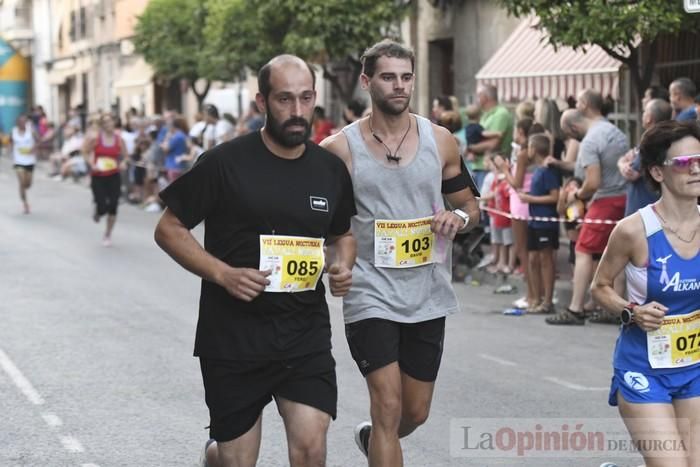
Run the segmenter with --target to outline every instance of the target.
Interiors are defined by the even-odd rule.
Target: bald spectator
[[[503,106],[499,104],[497,88],[492,85],[481,85],[476,93],[482,112],[480,123],[484,130],[495,135],[486,139],[480,143],[467,148],[473,159],[473,176],[478,185],[482,183],[486,173],[483,161],[483,154],[487,152],[495,152],[504,155],[510,155],[514,129],[514,119],[510,112]]]
[[[619,172],[617,165],[618,161],[629,149],[628,137],[601,115],[602,100],[597,92],[584,92],[577,109],[570,109],[564,112],[561,119],[561,127],[565,134],[581,141],[574,172],[575,176],[584,181],[581,187],[569,194],[568,204],[577,200],[590,201],[584,219],[605,219],[616,221],[624,217],[626,181]],[[572,325],[585,323],[584,314],[584,306],[585,294],[590,285],[595,264],[601,258],[614,224],[601,224],[583,223],[576,245],[573,292],[569,308],[545,320],[550,324]]]
[[[651,190],[641,173],[641,158],[637,148],[635,148],[619,159],[618,166],[621,174],[628,182],[626,207],[625,210],[625,217],[636,212],[641,208],[659,199],[659,193]],[[642,126],[646,130],[655,124],[664,121],[671,120],[672,116],[672,109],[670,104],[666,101],[662,99],[652,99],[645,106],[642,118]]]
[[[669,87],[670,100],[674,113],[674,119],[677,121],[696,120],[697,116],[695,105],[696,87],[692,80],[684,77],[674,80]]]

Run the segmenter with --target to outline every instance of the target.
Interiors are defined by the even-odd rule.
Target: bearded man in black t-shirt
[[[350,232],[350,219],[356,213],[351,179],[341,159],[308,141],[316,95],[314,71],[300,58],[282,54],[260,69],[256,102],[267,113],[264,129],[222,144],[203,154],[193,168],[160,194],[167,207],[155,231],[156,243],[182,266],[202,278],[200,302],[194,354],[199,358],[210,419],[210,441],[206,444],[204,466],[255,466],[261,439],[261,416],[263,408],[274,398],[286,428],[291,466],[325,465],[327,431],[331,417],[335,418],[337,395],[335,363],[331,354],[331,329],[322,275],[326,268],[332,295],[345,296],[352,283],[351,271],[355,260],[355,241]],[[205,228],[204,248],[189,231],[204,220]]]

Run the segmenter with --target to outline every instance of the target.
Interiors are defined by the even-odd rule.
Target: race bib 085
[[[272,270],[271,275],[267,277],[270,283],[266,288],[264,292],[286,292],[290,293],[315,290],[324,266],[324,239],[294,236],[260,235],[260,270]]]

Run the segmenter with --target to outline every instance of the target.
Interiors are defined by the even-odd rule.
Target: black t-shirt
[[[190,229],[205,221],[204,247],[210,254],[234,267],[259,268],[260,255],[259,236],[272,234],[324,238],[345,234],[350,228],[350,219],[356,212],[351,178],[344,163],[335,155],[308,141],[302,156],[292,161],[277,157],[266,148],[258,131],[217,146],[201,156],[193,168],[175,181],[160,194],[166,205],[183,224]],[[330,322],[323,283],[319,280],[316,290],[296,293],[263,293],[250,303],[232,297],[224,288],[203,279],[202,284],[194,356],[239,360],[259,360],[282,359],[330,349]],[[325,205],[312,204],[312,199],[326,199]]]

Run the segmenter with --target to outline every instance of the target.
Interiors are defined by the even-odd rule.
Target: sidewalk
[[[527,285],[523,280],[521,275],[512,274],[507,276],[499,273],[495,274],[488,273],[485,269],[473,269],[468,272],[466,278],[461,282],[470,287],[474,287],[490,289],[494,291],[500,286],[504,284],[510,284],[516,289],[512,292],[501,295],[505,297],[513,297],[506,302],[509,304],[526,294]],[[560,240],[560,247],[557,251],[556,268],[555,297],[557,302],[556,306],[558,310],[568,306],[571,298],[573,285],[573,265],[568,263],[569,249],[569,240],[563,236]]]

